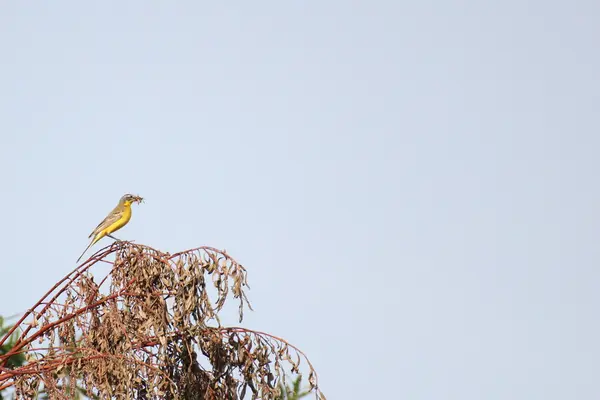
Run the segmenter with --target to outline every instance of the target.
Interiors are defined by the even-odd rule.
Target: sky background
[[[72,270],[90,232],[125,192],[141,194],[147,202],[135,207],[132,222],[117,236],[172,252],[202,245],[224,248],[248,269],[253,312],[247,313],[243,326],[283,336],[308,354],[319,374],[321,387],[329,399],[596,399],[600,398],[599,237],[600,58],[598,50],[600,4],[596,1],[322,1],[207,2],[203,1],[3,2],[0,14],[0,207],[3,211],[0,314],[8,316],[28,309],[51,285]],[[224,316],[235,323],[235,306]]]

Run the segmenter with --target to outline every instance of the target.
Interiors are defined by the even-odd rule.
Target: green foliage
[[[21,331],[17,329],[11,336],[0,348],[0,355],[6,354],[15,344]],[[25,356],[22,352],[18,354],[14,355],[9,358],[5,367],[9,369],[23,365],[25,362]],[[12,325],[4,326],[4,318],[0,316],[0,338],[4,337],[9,331],[12,327]]]
[[[292,385],[284,386],[281,382],[279,386],[281,391],[281,395],[276,400],[298,400],[310,394],[310,390],[301,391],[301,386],[302,376],[300,375],[290,384]]]
[[[20,332],[17,328],[10,337],[0,348],[0,356],[6,354],[15,344],[18,338]],[[25,356],[23,353],[19,353],[10,357],[4,367],[8,369],[21,366],[25,363]],[[4,337],[10,330],[13,326],[12,325],[4,326],[4,318],[0,316],[0,338]],[[0,400],[4,398],[0,391]]]

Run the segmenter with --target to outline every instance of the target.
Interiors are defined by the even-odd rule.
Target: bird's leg
[[[116,241],[121,241],[121,240],[109,234],[106,235]]]

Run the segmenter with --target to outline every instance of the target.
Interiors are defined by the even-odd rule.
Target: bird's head
[[[144,200],[143,199],[142,197],[130,194],[126,194],[121,198],[120,202],[125,205],[130,205],[135,202],[139,204],[140,203]]]

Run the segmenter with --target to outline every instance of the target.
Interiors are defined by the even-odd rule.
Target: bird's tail
[[[95,240],[92,240],[88,246],[87,246],[83,252],[79,257],[76,262],[78,263],[83,256],[87,251],[95,242]]]

